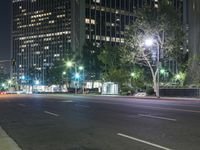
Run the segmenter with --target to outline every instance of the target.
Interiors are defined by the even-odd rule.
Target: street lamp
[[[154,43],[153,39],[149,38],[148,37],[145,41],[145,46],[150,47],[154,44]]]
[[[84,81],[85,83],[85,71],[83,66],[79,66],[78,68],[81,72],[82,70],[83,75],[82,76],[82,82],[83,80],[82,89],[83,91],[82,92],[84,95],[84,90],[85,86],[84,88],[85,84]]]
[[[8,80],[8,84],[11,84],[12,82],[12,80]]]
[[[76,79],[80,79],[80,74],[79,73],[75,73],[75,77]]]
[[[156,45],[157,57],[156,67],[157,73],[157,82],[156,89],[155,93],[156,91],[156,95],[159,99],[160,96],[159,89],[160,82],[159,84],[160,80],[159,82],[160,78],[159,80],[160,68],[160,47],[158,41],[155,40],[151,38],[147,38],[144,42],[145,46],[149,47],[153,47],[151,46]]]
[[[67,63],[67,67],[72,67],[73,66],[73,62],[69,61]]]
[[[2,87],[5,87],[5,83],[2,83]]]
[[[160,69],[160,73],[164,75],[165,73],[165,69]]]
[[[79,70],[81,71],[85,69],[84,68],[83,66],[79,66]]]
[[[35,80],[35,84],[38,85],[40,84],[40,81],[39,80]]]
[[[136,74],[133,72],[131,73],[131,77],[135,77]]]

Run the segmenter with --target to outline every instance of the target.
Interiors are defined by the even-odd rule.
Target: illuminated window
[[[96,24],[96,21],[94,19],[90,19],[86,18],[85,21],[86,24]]]
[[[49,49],[49,46],[45,46],[44,49],[47,50]]]
[[[53,20],[49,21],[49,24],[54,24],[55,22],[56,21]]]
[[[100,3],[100,0],[93,0],[93,2]]]
[[[54,54],[54,57],[60,57],[60,54]]]

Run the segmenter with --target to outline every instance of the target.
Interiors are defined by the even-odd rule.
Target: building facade
[[[200,1],[198,0],[187,0],[188,5],[187,6],[188,12],[187,16],[188,30],[188,39],[189,57],[189,62],[188,73],[187,82],[188,84],[199,85],[200,83],[200,41],[199,43],[200,39]]]
[[[133,22],[135,10],[144,6],[144,5],[148,5],[156,9],[159,7],[159,0],[13,0],[13,13],[12,20],[13,24],[12,35],[12,56],[15,63],[13,67],[13,74],[21,83],[22,79],[26,84],[26,80],[40,80],[42,84],[45,84],[45,78],[48,68],[53,66],[55,61],[61,59],[66,55],[72,53],[75,55],[81,55],[81,51],[85,43],[89,42],[96,46],[100,46],[104,44],[118,45],[119,44],[124,43],[124,33],[126,26]],[[180,4],[178,0],[173,0],[175,8],[178,8]],[[30,77],[34,72],[34,76]]]
[[[71,47],[71,5],[70,0],[13,0],[13,18],[12,45],[13,52],[12,53],[13,60],[15,61],[15,65],[13,68],[13,76],[16,76],[19,80],[23,79],[25,83],[27,81],[31,78],[35,78],[32,80],[37,80],[44,81],[45,76],[47,67],[51,67],[55,61],[61,58],[68,53]],[[34,72],[34,77],[30,77],[31,72]]]

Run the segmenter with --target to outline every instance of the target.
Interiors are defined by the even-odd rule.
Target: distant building
[[[131,23],[134,19],[134,13],[137,8],[141,8],[145,4],[157,9],[159,6],[159,0],[12,0],[13,10],[12,24],[13,22],[12,41],[12,56],[14,61],[16,61],[15,66],[13,66],[13,74],[19,81],[21,77],[30,78],[30,70],[34,69],[38,71],[35,74],[34,80],[40,80],[42,84],[45,84],[45,77],[47,73],[46,69],[53,66],[55,61],[63,58],[66,54],[72,53],[75,55],[80,55],[84,44],[87,42],[91,42],[94,46],[100,46],[106,43],[114,45],[118,45],[124,42],[124,33],[125,27]],[[176,9],[180,6],[179,0],[172,0]]]

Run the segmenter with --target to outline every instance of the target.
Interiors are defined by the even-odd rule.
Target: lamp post
[[[157,98],[161,97],[160,96],[159,90],[160,86],[159,88],[160,82],[159,84],[160,80],[159,82],[160,78],[159,80],[160,72],[160,47],[158,41],[155,40],[151,38],[149,38],[144,41],[145,46],[149,47],[153,47],[151,46],[156,45],[157,58],[156,63],[156,68],[157,76],[155,73],[156,77],[156,82],[157,80],[156,85],[156,92],[155,90]]]
[[[36,91],[38,94],[39,89],[38,91],[38,87],[40,83],[40,81],[39,80],[35,80],[34,82],[36,87]]]
[[[84,88],[85,84],[84,86],[85,78],[85,71],[83,66],[79,66],[79,70],[83,72],[83,83],[82,87],[83,93],[84,95],[84,90],[85,86]]]
[[[84,75],[85,77],[84,73],[85,75],[84,71],[84,67],[82,66],[77,66],[77,64],[72,62],[73,61],[68,61],[66,64],[68,68],[70,68],[74,66],[75,70],[74,78],[75,80],[75,94],[77,94],[77,89],[79,86],[80,79],[81,77],[80,73],[82,70],[83,74],[83,85],[84,83]],[[84,84],[82,88],[83,88],[83,94],[84,92]]]
[[[69,71],[67,69],[67,89],[69,87],[70,88],[71,79],[70,79],[69,75]],[[73,65],[73,62],[71,61],[67,61],[66,64],[67,68],[70,68],[70,70]]]

